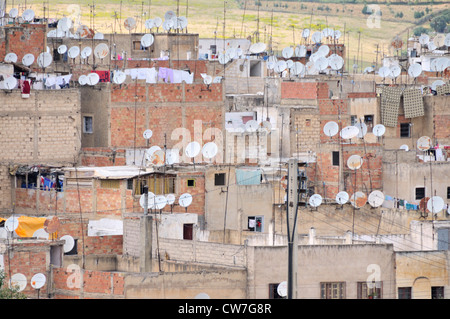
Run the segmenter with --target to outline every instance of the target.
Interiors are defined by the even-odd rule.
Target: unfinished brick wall
[[[184,193],[188,193],[193,196],[192,204],[187,208],[187,212],[202,215],[205,213],[205,177],[203,173],[195,172],[190,173],[183,173],[178,176],[176,188],[179,195],[178,196]],[[172,212],[177,212],[182,213],[186,212],[185,208],[175,205]],[[194,186],[188,186],[188,180],[193,180]]]
[[[296,153],[310,151],[315,152],[318,146],[320,135],[320,118],[318,113],[316,109],[313,110],[309,109],[302,109],[298,110],[291,110],[291,126],[290,124],[291,131],[290,138],[291,148],[291,153]]]
[[[86,147],[82,148],[81,159],[81,166],[117,166],[126,165],[125,149],[116,149],[97,147]]]

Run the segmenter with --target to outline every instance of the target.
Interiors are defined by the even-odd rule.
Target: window
[[[355,115],[351,115],[350,122],[351,122],[350,125],[353,126],[357,124],[357,116]]]
[[[187,182],[187,186],[190,187],[195,187],[195,179],[188,179]]]
[[[193,224],[183,224],[183,239],[186,240],[192,240],[193,238]]]
[[[305,125],[306,127],[310,127],[311,125],[311,119],[306,119],[305,121]]]
[[[224,186],[225,184],[225,178],[226,174],[224,173],[218,173],[216,174],[215,175],[214,185],[216,186]]]
[[[444,287],[440,286],[438,287],[431,287],[432,297],[432,299],[444,299]]]
[[[269,299],[283,299],[283,297],[278,294],[278,287],[279,283],[273,283],[269,284]]]
[[[411,299],[412,295],[411,294],[412,288],[410,287],[399,287],[398,290],[398,299]]]
[[[252,77],[261,77],[261,62],[259,61],[250,61],[250,72],[249,76]]]
[[[400,123],[400,137],[405,138],[409,138],[410,136],[410,123]]]
[[[374,117],[373,115],[364,115],[364,122],[368,128],[369,129],[373,127]]]
[[[92,134],[93,132],[93,117],[91,116],[83,116],[83,133]]]
[[[264,228],[263,227],[263,216],[249,216],[248,219],[248,230],[258,232],[262,232]]]
[[[418,200],[419,200],[425,197],[425,187],[416,187],[415,190],[415,199]]]
[[[120,180],[101,180],[101,188],[118,189],[120,188]]]
[[[450,199],[450,187],[447,187],[447,199]]]
[[[146,50],[146,48],[142,46],[140,39],[139,41],[133,41],[133,49],[136,50]]]
[[[321,287],[321,299],[345,299],[345,282],[328,282],[324,283],[320,283]]]
[[[438,250],[449,250],[449,241],[450,229],[448,228],[441,228],[437,229],[437,237],[438,242],[437,244]]]
[[[153,193],[156,195],[175,193],[175,176],[167,176],[165,177],[162,175],[155,174],[147,177],[141,177],[135,180],[135,187],[134,194],[139,195],[143,194],[145,184],[148,185],[148,191]]]
[[[332,154],[332,165],[335,166],[339,166],[339,151],[333,151]]]
[[[368,285],[367,282],[358,282],[357,285],[357,298],[360,299],[382,299],[382,283],[380,282],[373,282]]]
[[[216,54],[217,50],[217,46],[215,45],[210,45],[211,54],[214,55]]]
[[[127,188],[128,190],[132,190],[133,188],[133,179],[128,179],[127,182]]]

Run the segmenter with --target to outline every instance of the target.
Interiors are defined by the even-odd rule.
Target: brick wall
[[[205,213],[205,177],[203,173],[191,172],[193,173],[187,173],[179,174],[177,180],[178,185],[176,187],[178,194],[188,193],[192,195],[193,198],[192,203],[187,209],[187,212],[202,215]],[[183,213],[186,211],[185,208],[178,206],[175,206],[173,211]],[[189,187],[187,181],[190,179],[194,180],[195,186]]]
[[[98,148],[92,147],[86,147],[82,148],[81,159],[81,166],[117,166],[126,165],[125,149],[116,149],[97,147]]]
[[[281,82],[281,99],[317,99],[318,95],[318,83],[314,82]]]

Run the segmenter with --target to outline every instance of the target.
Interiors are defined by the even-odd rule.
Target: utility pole
[[[299,195],[298,188],[299,188],[298,181],[298,159],[290,159],[288,163],[288,177],[287,200],[287,225],[288,247],[288,269],[287,292],[287,299],[297,299],[297,288],[298,248],[297,222]]]

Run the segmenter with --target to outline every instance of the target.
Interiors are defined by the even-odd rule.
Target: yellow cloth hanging
[[[44,217],[37,217],[22,216],[18,217],[19,224],[16,230],[15,231],[18,236],[23,237],[33,237],[34,232],[38,230],[39,229],[44,228],[44,223],[47,219]]]

